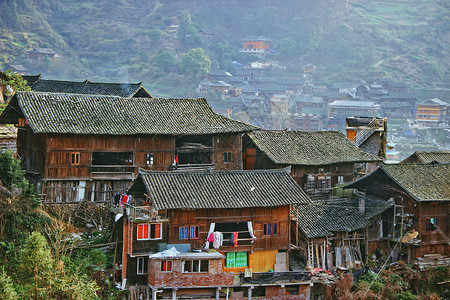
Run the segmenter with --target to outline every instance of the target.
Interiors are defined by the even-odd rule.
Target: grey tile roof
[[[374,184],[376,177],[388,177],[403,189],[414,199],[418,201],[450,201],[450,164],[384,164],[371,173],[360,179],[348,185],[347,188],[362,188],[369,187]]]
[[[417,157],[417,158],[420,162],[425,164],[437,162],[438,163],[450,163],[450,151],[417,151],[409,157],[404,160],[405,161],[409,160],[410,158]]]
[[[374,108],[378,108],[381,106],[372,101],[363,101],[343,100],[336,100],[331,103],[327,105],[330,107],[361,107]]]
[[[246,132],[256,129],[256,127],[215,114],[205,99],[136,98],[124,98],[120,97],[72,94],[60,94],[29,92],[17,92],[6,109],[0,116],[0,123],[15,123],[19,117],[25,117],[34,133],[59,133],[92,134],[127,135],[142,134],[205,134]]]
[[[391,206],[389,203],[369,196],[359,196],[364,198],[365,202],[365,213],[361,213],[358,206],[359,200],[358,198],[351,201],[344,200],[326,201],[317,201],[307,205],[295,205],[291,206],[291,211],[292,217],[298,220],[299,228],[307,238],[316,238],[328,236],[333,236],[335,232],[349,232],[362,229],[369,225],[369,220],[375,216],[380,214]]]
[[[263,131],[255,131],[248,134],[248,135],[260,150],[266,154],[274,163],[281,164],[304,165],[324,165],[345,162],[371,162],[380,161],[381,158],[363,151],[350,141],[339,131],[314,131],[316,132],[298,131],[265,130]]]
[[[39,80],[41,79],[41,74],[37,74],[39,75],[22,75],[22,78],[27,81],[27,85],[31,87],[34,84]]]
[[[439,105],[448,106],[449,104],[437,98],[432,98],[434,99],[428,99],[422,102],[418,103],[420,105]]]
[[[141,191],[143,185],[152,202],[157,210],[170,209],[203,209],[208,208],[212,209],[254,207],[270,207],[297,204],[307,204],[312,202],[289,174],[290,168],[272,170],[218,171],[195,172],[189,171],[165,172],[154,172],[141,170],[139,175],[129,192],[132,194]]]
[[[145,89],[140,82],[138,83],[111,83],[91,82],[87,80],[81,82],[54,80],[47,80],[39,79],[28,83],[32,90],[38,92],[61,93],[91,94],[94,95],[110,95],[124,97],[131,97],[139,92],[139,96],[145,95],[145,97],[153,97]]]

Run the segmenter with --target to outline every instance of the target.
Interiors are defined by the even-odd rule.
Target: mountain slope
[[[193,93],[192,86],[197,79],[171,75],[156,64],[158,52],[168,49],[178,62],[190,48],[204,47],[213,61],[213,66],[230,67],[231,60],[245,61],[250,59],[239,54],[237,50],[240,39],[250,35],[263,35],[271,39],[273,47],[277,52],[266,58],[278,60],[285,64],[292,74],[301,74],[301,64],[312,62],[317,65],[317,81],[325,84],[337,81],[389,77],[396,80],[404,80],[420,86],[448,88],[450,26],[449,5],[446,1],[426,0],[422,1],[406,0],[391,1],[383,0],[323,0],[313,1],[301,0],[271,1],[267,0],[253,1],[224,0],[210,1],[191,0],[179,1],[162,0],[156,1],[114,0],[81,1],[71,0],[9,0],[1,3],[0,28],[0,68],[9,63],[23,64],[35,73],[41,72],[46,78],[104,80],[113,81],[142,81],[158,94],[171,94],[175,87],[185,86],[178,93]],[[35,47],[51,47],[60,54],[61,58],[36,64],[25,61],[26,51]],[[216,41],[211,44],[194,39],[200,29],[215,34]],[[177,34],[181,29],[190,34]]]

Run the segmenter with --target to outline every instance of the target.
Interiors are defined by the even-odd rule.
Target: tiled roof
[[[432,98],[434,99],[428,99],[422,102],[418,103],[418,105],[439,105],[448,106],[449,104],[437,98]]]
[[[19,117],[25,117],[34,133],[59,133],[92,134],[127,135],[142,134],[206,134],[240,132],[246,132],[256,129],[256,127],[215,114],[205,99],[136,98],[124,98],[112,96],[105,96],[70,94],[61,94],[26,92],[17,92],[6,109],[0,116],[0,123],[15,123]]]
[[[267,130],[263,131],[255,131],[248,134],[258,148],[268,156],[274,163],[281,164],[306,165],[322,165],[345,162],[371,162],[380,161],[380,158],[372,154],[367,153],[363,151],[350,141],[339,131],[317,131],[313,132],[299,131],[288,131]]]
[[[450,163],[450,151],[417,151],[409,157],[404,160],[405,162],[410,160],[410,158],[417,157],[417,158],[420,162],[425,164],[437,162],[438,163]]]
[[[144,88],[141,83],[110,83],[90,82],[86,80],[82,82],[38,79],[40,80],[28,83],[32,90],[38,92],[61,93],[91,94],[94,95],[110,95],[124,97],[131,97],[138,93],[140,97],[152,97]]]
[[[413,198],[418,201],[450,201],[450,164],[383,164],[382,166],[368,175],[348,185],[347,188],[362,188],[369,187],[374,184],[374,178],[382,176],[387,176],[408,193]]]
[[[27,81],[27,85],[31,87],[34,84],[39,80],[41,79],[41,74],[37,74],[39,75],[22,75],[22,78]]]
[[[381,106],[371,101],[363,101],[343,100],[336,100],[331,103],[327,105],[330,107],[361,107],[374,108],[378,108]]]
[[[191,171],[163,172],[154,172],[140,170],[140,174],[128,192],[132,193],[142,193],[142,185],[144,185],[147,194],[157,210],[170,209],[213,209],[255,207],[268,207],[311,203],[311,201],[289,174],[290,168],[273,170],[217,171],[195,172]]]
[[[375,199],[367,196],[359,196],[364,197],[365,203],[365,213],[360,213],[358,205],[359,199],[357,198],[352,201],[343,200],[327,201],[317,201],[307,205],[293,205],[291,208],[291,213],[294,218],[298,220],[299,228],[307,238],[316,238],[328,236],[333,236],[335,232],[349,232],[362,229],[369,225],[369,220],[389,208],[391,205],[384,201]]]

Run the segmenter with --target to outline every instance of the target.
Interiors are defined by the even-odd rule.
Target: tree
[[[167,72],[173,67],[177,65],[177,60],[176,55],[172,52],[168,50],[162,50],[164,51],[160,51],[156,57],[155,62],[158,67],[159,68]]]
[[[189,50],[187,54],[183,56],[181,62],[179,66],[180,71],[185,74],[197,77],[198,75],[203,76],[209,73],[211,66],[211,60],[206,54],[205,50],[201,48],[198,48]]]
[[[13,300],[18,299],[18,295],[14,288],[11,278],[7,275],[4,269],[0,272],[0,299],[9,300]]]
[[[295,55],[297,51],[297,48],[295,39],[291,37],[286,37],[288,38],[284,38],[279,41],[278,44],[280,54],[282,54],[288,57],[291,57]]]
[[[4,72],[0,72],[0,84],[3,85],[8,86],[13,90],[9,93],[12,95],[14,94],[14,91],[30,91],[31,89],[27,84],[27,83],[22,77],[20,74],[16,73],[11,70],[7,70]]]
[[[20,258],[21,262],[20,267],[25,273],[25,278],[32,279],[33,286],[32,291],[35,300],[39,298],[39,289],[45,287],[49,282],[49,276],[52,269],[52,258],[51,253],[48,247],[48,244],[44,236],[38,232],[33,232],[26,241],[24,247],[21,252]]]

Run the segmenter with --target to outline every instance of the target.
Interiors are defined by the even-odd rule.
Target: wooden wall
[[[242,170],[242,134],[220,134],[213,136],[212,146],[213,144],[213,162],[216,166],[216,170]],[[224,152],[231,152],[231,162],[224,162]]]
[[[232,223],[252,221],[253,228],[256,239],[253,245],[241,244],[237,248],[231,247],[222,247],[219,251],[241,251],[264,250],[271,250],[288,249],[289,243],[289,206],[280,206],[282,207],[266,208],[259,207],[255,208],[229,209],[212,209],[190,210],[169,210],[168,217],[170,220],[168,242],[170,244],[177,244],[190,243],[192,249],[201,249],[204,245],[209,231],[210,223]],[[199,239],[189,240],[179,240],[179,226],[190,226],[192,225],[199,225]],[[278,236],[263,236],[264,223],[278,223]]]

